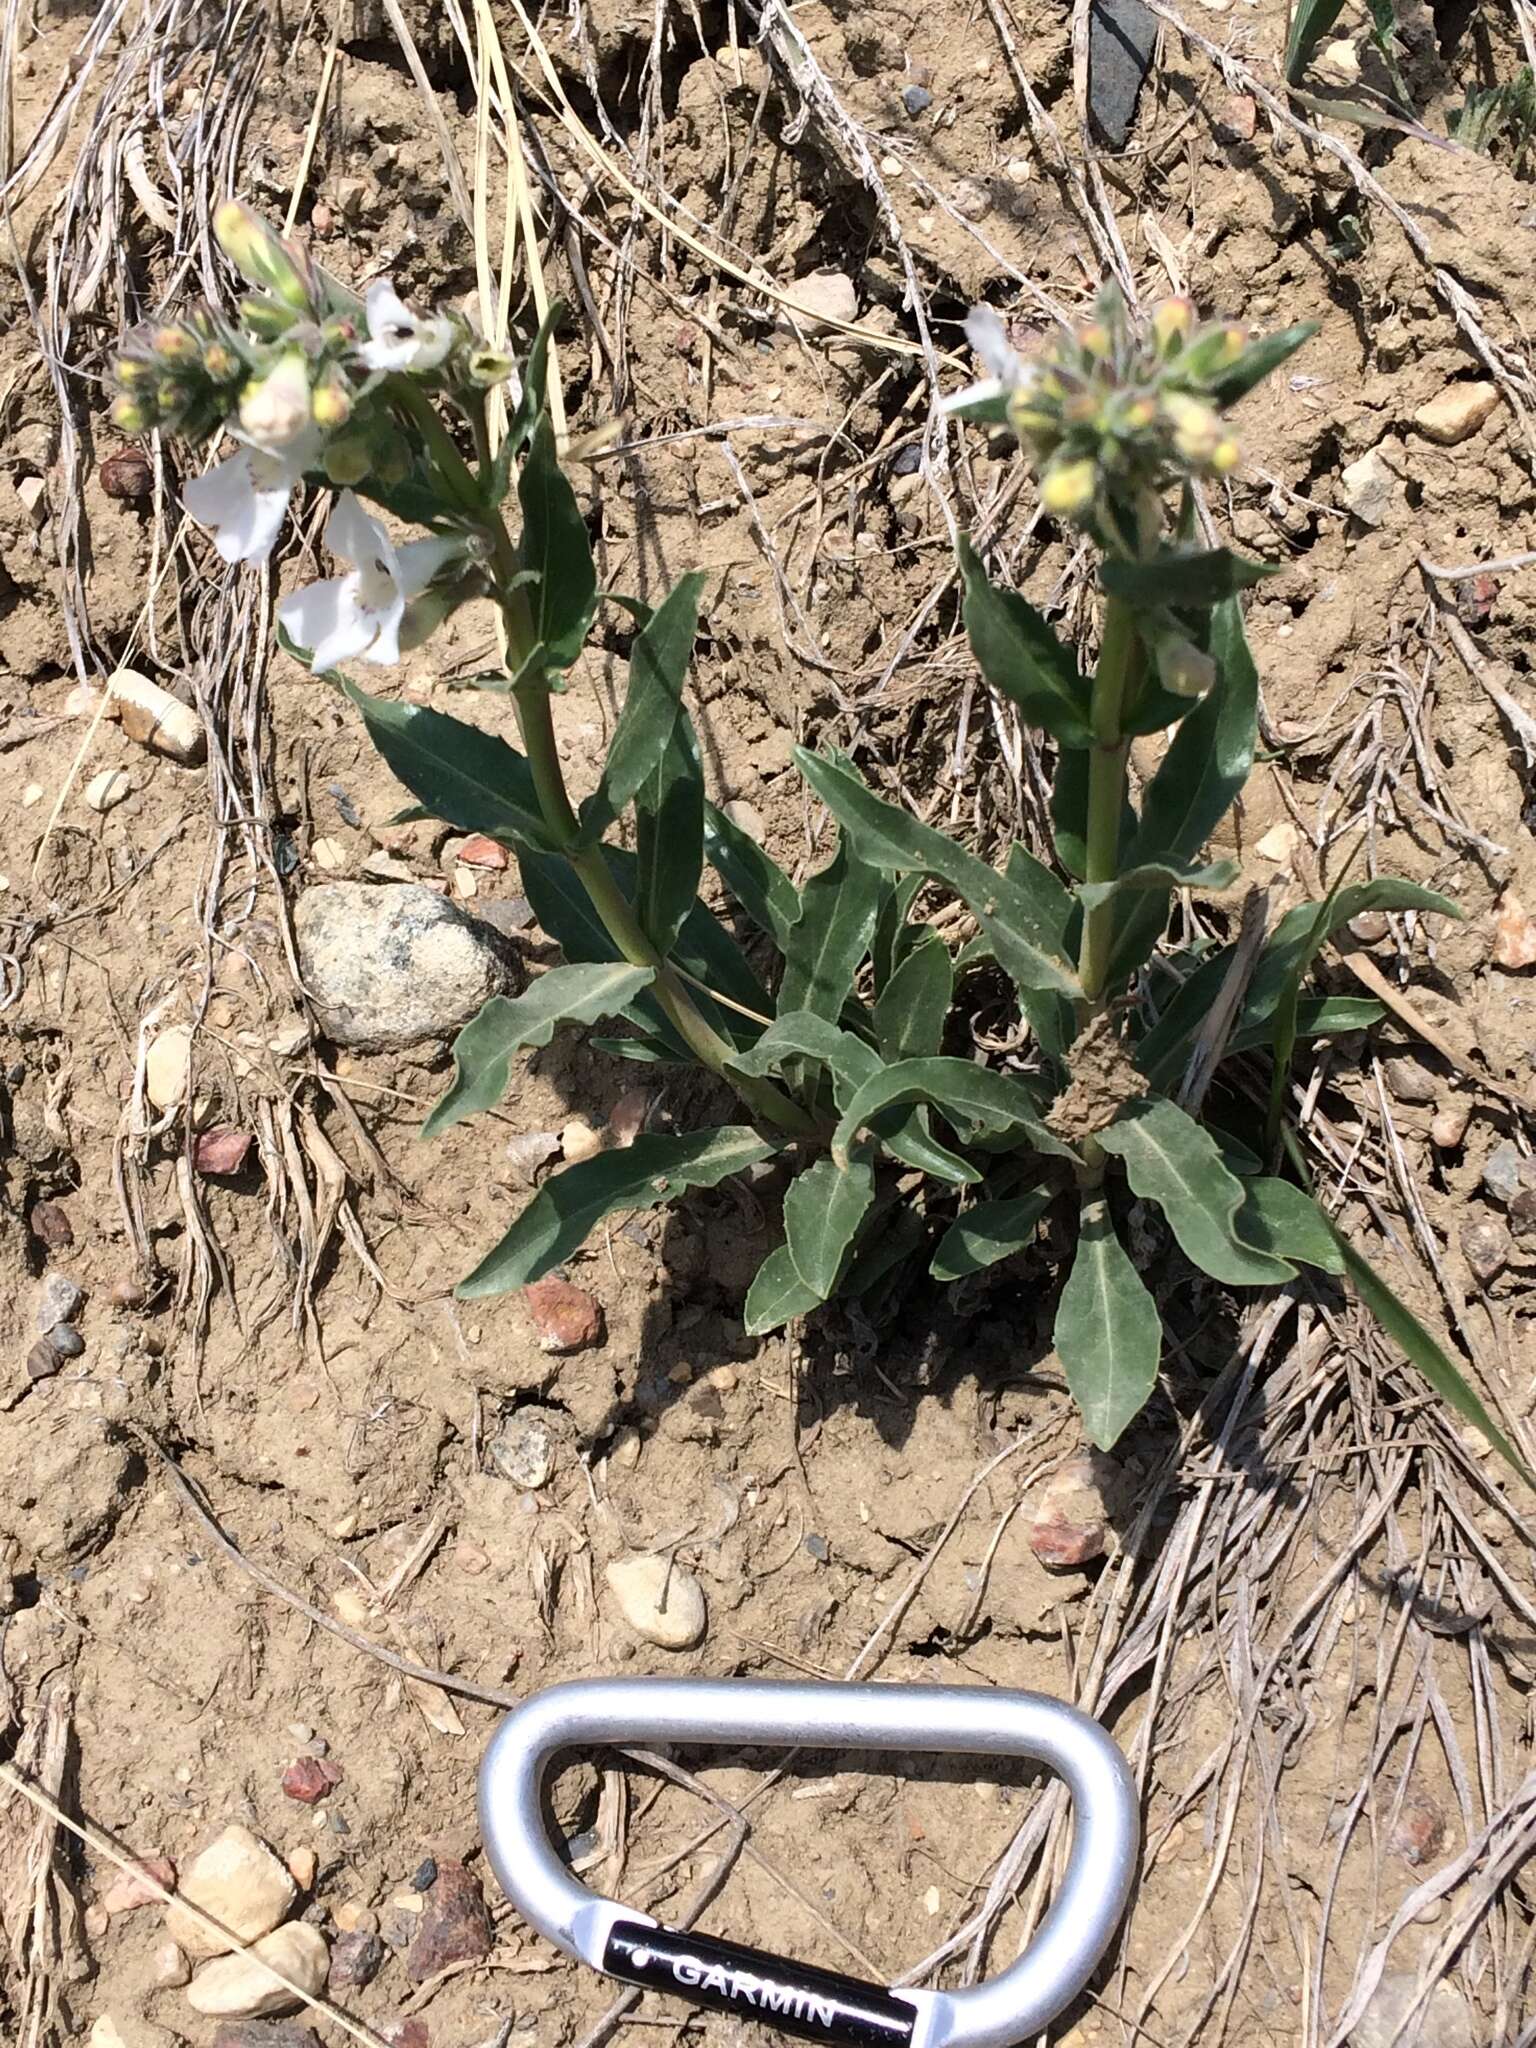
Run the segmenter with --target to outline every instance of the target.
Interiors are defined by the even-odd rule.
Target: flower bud
[[[354,430],[339,435],[327,443],[323,452],[321,465],[328,480],[339,487],[351,487],[365,480],[374,470],[374,460],[367,436],[361,432]]]
[[[114,424],[125,434],[138,435],[148,432],[153,424],[153,416],[142,399],[131,397],[125,394],[115,400],[110,409],[109,416]]]
[[[211,340],[203,349],[202,364],[208,376],[216,383],[227,383],[235,381],[240,374],[243,366],[241,359],[226,343]]]
[[[1164,394],[1162,402],[1165,415],[1174,429],[1174,447],[1187,462],[1204,465],[1211,461],[1215,449],[1223,438],[1219,416],[1209,404],[1180,392]]]
[[[230,200],[219,206],[214,215],[214,232],[222,250],[249,283],[274,293],[284,305],[300,313],[312,311],[312,297],[295,252],[259,215],[238,201]]]
[[[1163,301],[1154,309],[1151,318],[1151,327],[1155,345],[1160,356],[1166,359],[1177,354],[1192,331],[1195,323],[1195,307],[1188,298],[1174,297]]]
[[[372,437],[372,473],[378,482],[387,489],[405,480],[411,470],[411,451],[403,436],[392,429]]]
[[[273,453],[289,446],[308,428],[311,422],[310,366],[305,356],[295,349],[284,352],[270,369],[247,385],[239,404],[239,423],[244,434],[254,446]]]
[[[1076,332],[1075,338],[1083,353],[1096,361],[1101,360],[1109,354],[1111,346],[1111,336],[1109,328],[1101,321],[1093,321],[1079,328]]]
[[[1235,324],[1206,329],[1180,355],[1178,369],[1179,376],[1196,381],[1215,376],[1232,365],[1243,352],[1246,342],[1243,329]]]
[[[315,423],[328,431],[343,427],[352,414],[354,402],[352,393],[345,380],[333,370],[312,394],[311,409]]]
[[[1209,459],[1209,467],[1218,476],[1229,474],[1236,466],[1240,458],[1240,445],[1235,437],[1228,435],[1219,440],[1212,450]]]
[[[1079,518],[1093,505],[1097,488],[1097,466],[1090,457],[1066,462],[1055,462],[1046,471],[1041,482],[1041,503],[1048,512],[1069,519]]]
[[[468,382],[475,388],[486,389],[506,382],[514,376],[515,366],[513,359],[503,352],[485,346],[470,351],[465,365]]]
[[[297,316],[294,311],[272,299],[247,296],[238,303],[242,325],[258,340],[273,340],[281,338],[295,323]]]
[[[117,384],[126,389],[145,389],[156,381],[157,373],[155,366],[137,357],[123,356],[114,363],[111,374]]]
[[[162,362],[175,364],[193,362],[201,353],[195,337],[178,327],[166,326],[155,330],[151,343],[154,353]]]
[[[1181,697],[1199,700],[1206,695],[1216,681],[1216,666],[1213,658],[1183,637],[1169,637],[1158,640],[1155,651],[1159,680],[1168,691]]]

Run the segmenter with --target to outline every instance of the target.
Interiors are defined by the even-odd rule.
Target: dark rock
[[[1507,1264],[1511,1249],[1509,1233],[1503,1225],[1492,1219],[1464,1223],[1460,1235],[1461,1247],[1470,1269],[1478,1281],[1485,1285],[1497,1277]]]
[[[33,1204],[29,1218],[32,1231],[48,1250],[53,1251],[70,1248],[74,1242],[74,1233],[68,1214],[58,1202],[50,1200],[40,1200]]]
[[[67,1324],[60,1324],[50,1332],[47,1340],[62,1359],[66,1360],[81,1356],[85,1349],[85,1340],[78,1330]]]
[[[1484,1166],[1481,1179],[1484,1192],[1494,1200],[1508,1206],[1522,1190],[1536,1186],[1536,1162],[1526,1157],[1511,1140],[1504,1140],[1493,1150]]]
[[[423,1983],[453,1963],[476,1960],[488,1954],[492,1945],[492,1931],[480,1884],[462,1864],[440,1865],[435,1881],[427,1892],[419,1924],[407,1956],[407,1973],[414,1985]]]
[[[409,1880],[412,1889],[423,1892],[429,1890],[436,1881],[438,1874],[438,1866],[436,1860],[429,1856],[423,1860]]]
[[[130,447],[115,452],[102,462],[99,470],[101,484],[106,495],[121,502],[142,502],[152,497],[154,484],[153,469],[141,450]]]
[[[331,1950],[327,1988],[332,1992],[364,1988],[376,1977],[386,1958],[385,1945],[377,1934],[363,1929],[338,1936]]]
[[[915,118],[920,115],[932,105],[933,93],[922,85],[913,84],[903,88],[902,99],[905,110],[909,116]]]
[[[1110,149],[1123,150],[1128,139],[1140,91],[1149,72],[1158,34],[1158,20],[1140,0],[1091,0],[1089,15],[1089,103],[1093,126]]]
[[[29,1379],[36,1382],[51,1378],[59,1372],[64,1360],[51,1335],[39,1339],[31,1348],[26,1357],[26,1369]]]
[[[291,2019],[224,2020],[214,2032],[211,2048],[321,2048],[313,2030],[299,2021]]]

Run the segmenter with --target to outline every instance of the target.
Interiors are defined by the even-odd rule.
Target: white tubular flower
[[[1009,396],[1029,382],[1029,370],[1010,342],[1004,322],[994,308],[983,304],[972,309],[964,324],[965,334],[988,376],[968,386],[942,402],[941,412],[969,417],[994,416],[1001,418]]]
[[[427,372],[439,367],[453,347],[454,333],[452,322],[443,315],[418,316],[407,307],[388,280],[377,280],[368,289],[365,301],[369,340],[360,347],[360,359],[370,371]]]
[[[399,660],[401,629],[409,602],[421,595],[439,572],[462,552],[458,541],[435,537],[396,545],[380,525],[365,512],[353,492],[340,492],[325,529],[325,544],[332,553],[352,565],[345,575],[320,581],[291,594],[277,609],[280,623],[292,642],[310,651],[312,672],[321,674],[352,658],[388,665]]]
[[[285,351],[271,368],[250,383],[241,397],[239,411],[241,437],[254,447],[277,455],[308,436],[313,426],[310,363],[300,350]]]
[[[292,493],[306,469],[318,457],[322,436],[312,429],[278,453],[247,444],[184,486],[183,503],[192,520],[212,530],[218,553],[230,563],[266,561],[285,519]]]

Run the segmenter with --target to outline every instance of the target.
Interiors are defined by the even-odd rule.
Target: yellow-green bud
[[[512,358],[503,352],[485,347],[472,351],[467,358],[466,369],[469,382],[475,387],[484,389],[504,383],[512,376],[515,366]]]
[[[1218,476],[1229,474],[1236,466],[1240,458],[1240,447],[1236,438],[1229,435],[1223,437],[1212,450],[1209,459],[1209,467]]]
[[[152,338],[153,351],[163,362],[174,363],[189,362],[197,358],[200,352],[196,339],[179,327],[165,326],[156,330]]]
[[[311,311],[311,296],[292,248],[260,216],[240,202],[231,199],[218,206],[214,216],[214,232],[222,250],[249,283],[273,292],[282,303],[297,312]]]
[[[1219,417],[1211,406],[1184,393],[1166,393],[1162,402],[1165,415],[1174,428],[1174,444],[1177,452],[1189,462],[1203,465],[1210,462],[1215,449],[1223,437]]]
[[[111,406],[109,415],[114,425],[127,435],[139,435],[148,431],[152,423],[151,417],[141,402],[126,395],[118,397]]]
[[[269,298],[246,297],[239,302],[239,310],[242,323],[256,338],[264,340],[278,339],[294,325],[297,315],[293,310]]]
[[[373,442],[373,474],[385,489],[402,482],[410,472],[411,464],[410,450],[403,436],[396,432],[390,431],[381,436],[375,436]]]
[[[352,394],[345,382],[338,374],[333,373],[313,391],[311,403],[312,416],[316,424],[328,431],[343,427],[352,414],[354,401]]]
[[[310,364],[299,350],[286,350],[271,368],[247,385],[239,404],[240,427],[254,446],[271,452],[290,446],[311,424]]]
[[[202,360],[204,369],[213,382],[224,383],[234,381],[240,373],[242,366],[241,360],[232,349],[222,342],[212,341],[204,347]]]
[[[125,356],[118,359],[113,366],[112,375],[116,383],[125,388],[147,388],[156,381],[158,373],[155,366],[139,358]]]
[[[367,479],[374,467],[373,457],[365,434],[351,430],[326,443],[321,464],[328,480],[339,487],[351,487]]]
[[[1159,679],[1167,690],[1178,696],[1195,699],[1203,698],[1216,682],[1216,667],[1213,659],[1186,639],[1171,638],[1157,642],[1156,656]]]
[[[1151,318],[1151,325],[1154,342],[1159,354],[1165,358],[1175,355],[1193,330],[1195,319],[1195,308],[1188,298],[1174,297],[1163,301],[1154,309]]]
[[[1097,487],[1096,463],[1090,458],[1052,463],[1041,480],[1041,503],[1048,512],[1069,519],[1079,518],[1094,503]]]
[[[1083,325],[1076,333],[1077,343],[1084,353],[1095,360],[1101,360],[1108,355],[1111,345],[1111,336],[1108,327],[1100,320]]]

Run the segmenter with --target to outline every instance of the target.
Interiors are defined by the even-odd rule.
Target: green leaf
[[[704,813],[704,847],[707,858],[752,923],[774,940],[781,953],[786,949],[789,932],[802,915],[801,897],[788,877],[750,835],[708,801]]]
[[[1437,892],[1402,879],[1386,877],[1340,887],[1323,901],[1296,906],[1279,921],[1256,967],[1240,1017],[1240,1030],[1273,1017],[1280,999],[1292,981],[1298,964],[1312,961],[1328,938],[1355,918],[1369,911],[1417,910],[1442,914],[1459,920],[1463,914],[1457,904]]]
[[[1320,323],[1308,319],[1250,344],[1229,368],[1207,379],[1206,389],[1217,404],[1224,407],[1234,404],[1278,368],[1319,331]]]
[[[929,1269],[933,1278],[942,1281],[955,1281],[983,1270],[1033,1242],[1037,1224],[1052,1198],[1052,1190],[1038,1189],[1022,1196],[1004,1200],[984,1200],[963,1211],[948,1229],[936,1249]]]
[[[626,1038],[593,1037],[587,1041],[591,1050],[645,1064],[684,1064],[684,1060],[675,1049],[659,1039],[639,1036]]]
[[[973,1123],[994,1131],[1018,1131],[1029,1138],[1037,1151],[1075,1161],[1077,1154],[1046,1127],[1021,1081],[961,1058],[927,1057],[901,1061],[881,1069],[858,1088],[848,1104],[832,1138],[833,1157],[844,1158],[857,1132],[880,1111],[898,1102],[929,1102],[962,1131]]]
[[[1317,45],[1331,30],[1342,11],[1343,0],[1294,0],[1284,62],[1284,73],[1287,84],[1296,85],[1307,68]]]
[[[748,1290],[743,1311],[744,1328],[748,1335],[765,1334],[820,1306],[819,1296],[799,1277],[786,1243],[778,1247],[764,1260]]]
[[[850,1301],[867,1293],[886,1275],[909,1260],[928,1237],[927,1224],[914,1208],[900,1205],[871,1215],[867,1220],[853,1258],[841,1280],[838,1293]]]
[[[1063,948],[1063,935],[1072,912],[1071,898],[1054,876],[1027,857],[1017,873],[1001,874],[938,832],[876,795],[856,776],[834,762],[798,748],[795,758],[808,782],[839,821],[861,855],[870,865],[898,874],[918,871],[944,881],[967,903],[989,939],[998,962],[1013,979],[1032,1023],[1043,1007],[1034,999],[1042,992],[1077,998],[1082,990]]]
[[[726,1127],[715,1130],[674,1135],[642,1133],[625,1149],[595,1155],[570,1166],[540,1189],[493,1251],[454,1290],[459,1299],[472,1299],[501,1293],[536,1280],[573,1255],[600,1219],[613,1211],[647,1208],[670,1200],[690,1187],[710,1187],[772,1154],[776,1148],[748,1127]]]
[[[924,874],[917,872],[890,883],[882,899],[871,949],[872,969],[877,993],[881,990],[915,945],[919,943],[929,928],[924,925],[913,926],[909,921],[912,906],[925,884]]]
[[[1240,607],[1231,599],[1211,611],[1207,645],[1218,666],[1218,682],[1180,725],[1143,798],[1140,824],[1124,859],[1133,868],[1164,862],[1179,867],[1194,860],[1244,785],[1252,767],[1257,731],[1257,673],[1244,635]],[[1111,979],[1129,976],[1146,960],[1167,920],[1167,898],[1153,891],[1122,908],[1111,963]]]
[[[1297,1003],[1294,1035],[1296,1040],[1334,1037],[1369,1028],[1387,1015],[1386,1006],[1372,998],[1323,997],[1302,999]],[[1273,1031],[1271,1022],[1267,1019],[1257,1025],[1236,1028],[1228,1042],[1228,1052],[1237,1053],[1272,1043]]]
[[[938,1053],[953,994],[953,969],[948,949],[938,934],[930,932],[906,957],[881,990],[874,1005],[874,1023],[881,1050],[888,1061]]]
[[[510,419],[504,447],[514,460],[528,443],[537,420],[545,412],[549,348],[552,333],[565,311],[564,301],[557,299],[551,301],[532,343],[522,372],[520,397]]]
[[[966,535],[958,537],[957,552],[964,591],[963,618],[973,652],[988,683],[1018,706],[1028,723],[1049,733],[1063,748],[1086,749],[1093,745],[1089,688],[1072,655],[1033,606],[1017,593],[991,584]]]
[[[625,965],[573,965],[550,969],[516,999],[493,995],[457,1037],[453,1049],[455,1079],[423,1125],[423,1138],[435,1137],[472,1113],[495,1106],[507,1089],[513,1053],[548,1044],[558,1023],[588,1023],[623,1012],[641,989],[654,980],[653,970]]]
[[[850,1156],[845,1165],[825,1156],[796,1178],[785,1195],[784,1214],[787,1247],[798,1275],[822,1302],[834,1293],[843,1262],[874,1195],[874,1173],[867,1154]]]
[[[1494,1421],[1473,1389],[1440,1345],[1353,1245],[1333,1229],[1346,1272],[1358,1296],[1387,1335],[1448,1405],[1460,1416],[1481,1431],[1509,1465],[1529,1485],[1536,1486],[1536,1480]]]
[[[1148,863],[1125,870],[1114,879],[1105,883],[1080,885],[1075,893],[1086,909],[1090,909],[1121,894],[1186,887],[1209,892],[1225,890],[1236,880],[1240,871],[1236,863],[1222,860],[1203,867],[1193,868],[1161,862]]]
[[[1166,1098],[1143,1098],[1129,1105],[1117,1121],[1097,1134],[1100,1147],[1123,1160],[1131,1188],[1141,1198],[1159,1204],[1180,1246],[1193,1263],[1218,1280],[1230,1285],[1273,1285],[1295,1278],[1295,1269],[1284,1260],[1252,1248],[1237,1235],[1234,1221],[1243,1201],[1242,1184],[1228,1171],[1213,1140],[1192,1118]]]
[[[1086,840],[1090,755],[1079,751],[1061,752],[1055,765],[1051,795],[1051,808],[1056,856],[1070,875],[1081,881],[1087,874]],[[1123,798],[1119,842],[1121,865],[1136,832],[1136,815],[1128,800]]]
[[[1170,549],[1148,559],[1108,557],[1101,563],[1100,580],[1107,593],[1141,609],[1205,610],[1233,597],[1279,571],[1277,566],[1249,560],[1223,547],[1199,553]]]
[[[802,916],[789,933],[778,1003],[780,1014],[806,1009],[830,1019],[839,1016],[873,935],[880,893],[880,879],[875,869],[864,863],[841,835],[832,863],[810,878],[802,891]]]
[[[517,487],[524,520],[520,554],[523,566],[536,572],[539,580],[531,598],[532,624],[550,667],[564,671],[580,655],[597,603],[597,579],[588,534],[573,490],[558,461],[552,424],[546,410],[537,419]]]
[[[1244,1202],[1237,1218],[1236,1228],[1245,1241],[1279,1258],[1296,1260],[1333,1274],[1342,1274],[1345,1268],[1330,1225],[1311,1195],[1293,1183],[1279,1178],[1262,1176],[1243,1180]]]
[[[582,843],[594,844],[643,787],[654,786],[665,757],[670,753],[681,712],[681,695],[697,635],[699,603],[706,578],[701,571],[684,576],[652,615],[632,646],[625,700],[609,749],[598,789],[582,808]]]
[[[540,815],[531,771],[524,757],[504,741],[469,724],[427,707],[373,697],[348,681],[343,688],[362,713],[368,734],[391,772],[417,797],[426,814],[443,819],[462,832],[481,833],[511,846],[549,850],[553,843]]]
[[[1069,1387],[1080,1408],[1091,1441],[1102,1450],[1109,1450],[1149,1399],[1156,1382],[1162,1335],[1157,1307],[1120,1242],[1103,1195],[1084,1198],[1076,1260],[1060,1297],[1053,1338]]]
[[[686,713],[682,713],[648,783],[636,794],[636,911],[646,936],[663,956],[672,952],[681,924],[695,906],[703,861],[704,786],[696,736]]]

